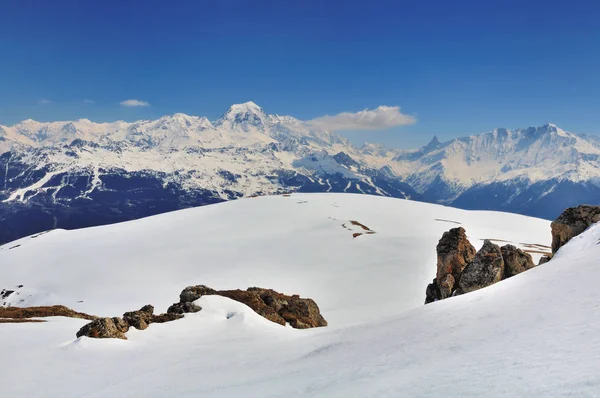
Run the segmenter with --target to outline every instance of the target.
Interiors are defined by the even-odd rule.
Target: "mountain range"
[[[390,149],[373,143],[357,147],[343,137],[313,124],[290,117],[269,114],[252,102],[232,106],[216,121],[179,113],[158,119],[133,122],[94,123],[88,120],[43,123],[27,120],[12,126],[0,126],[0,220],[4,226],[0,232],[0,243],[52,228],[76,228],[134,219],[167,211],[225,201],[241,197],[299,192],[339,192],[371,194],[438,203],[468,209],[501,210],[549,219],[554,218],[566,207],[582,203],[600,204],[600,139],[595,136],[570,133],[553,124],[516,130],[502,129],[441,142],[435,137],[424,147],[413,150]]]

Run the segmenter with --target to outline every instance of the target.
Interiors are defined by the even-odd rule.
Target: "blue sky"
[[[426,143],[435,133],[442,139],[490,130],[496,127],[518,128],[552,122],[573,132],[600,134],[600,5],[590,1],[373,1],[369,2],[279,1],[48,1],[4,0],[0,4],[0,124],[11,124],[29,117],[41,121],[86,118],[97,121],[146,119],[179,112],[216,118],[232,104],[252,100],[271,113],[288,114],[307,121],[321,116],[398,105],[402,114],[415,117],[416,123],[383,129],[342,132],[356,141],[380,142],[392,146],[409,147]],[[125,107],[119,103],[132,99],[146,102],[151,106]]]

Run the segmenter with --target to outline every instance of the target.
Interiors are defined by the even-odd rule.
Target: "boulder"
[[[136,311],[127,312],[123,314],[123,318],[129,325],[134,327],[139,330],[143,330],[147,328],[150,323],[152,323],[154,308],[152,305],[144,305],[140,310]]]
[[[561,247],[574,237],[580,234],[593,224],[600,221],[600,206],[582,205],[566,209],[551,225],[552,235],[552,253],[554,254]]]
[[[476,254],[476,250],[467,239],[465,228],[459,227],[445,232],[439,242],[436,248],[437,252],[437,270],[436,277],[438,286],[441,286],[442,280],[449,274],[453,276],[456,282],[458,280],[463,269],[472,261]]]
[[[544,264],[548,262],[552,259],[553,255],[551,254],[547,255],[545,255],[541,257],[538,263],[538,265],[540,265]]]
[[[489,286],[501,280],[504,275],[504,263],[501,250],[498,245],[493,244],[491,241],[486,239],[482,247],[476,255],[472,262],[465,268],[460,277],[459,284],[462,293],[466,293]]]
[[[519,249],[512,245],[506,245],[501,248],[502,257],[504,264],[504,278],[508,278],[518,274],[534,267],[535,265],[532,259],[531,255]]]
[[[84,336],[95,338],[113,338],[126,339],[124,333],[128,331],[129,327],[128,323],[121,318],[116,317],[114,318],[99,318],[85,325],[78,331],[76,335],[78,338]]]

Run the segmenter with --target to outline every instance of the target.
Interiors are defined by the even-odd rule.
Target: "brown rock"
[[[451,274],[457,282],[463,269],[474,259],[477,250],[471,245],[467,238],[465,228],[459,227],[445,232],[439,242],[436,248],[437,252],[437,269],[436,278],[439,287],[445,275]]]
[[[540,265],[544,264],[548,262],[552,259],[553,255],[552,254],[548,254],[541,257],[538,263],[538,265]]]
[[[202,285],[186,287],[180,295],[180,302],[169,307],[168,313],[196,312],[202,308],[191,303],[204,295],[219,295],[242,303],[248,306],[258,314],[271,321],[283,325],[288,323],[295,328],[306,328],[326,326],[327,322],[321,315],[317,305],[312,299],[301,298],[297,295],[288,296],[277,292],[273,290],[256,287],[252,287],[245,290],[227,290],[217,291]],[[196,311],[187,311],[192,308]]]
[[[579,206],[566,209],[551,225],[552,233],[552,253],[554,253],[571,239],[584,231],[590,226],[600,220],[600,206],[581,205]]]
[[[204,295],[212,295],[217,294],[215,290],[203,285],[198,285],[196,286],[191,286],[187,287],[181,292],[180,297],[180,303],[192,302],[198,299]]]
[[[39,317],[45,317],[58,316],[92,320],[98,318],[95,316],[75,311],[67,307],[60,305],[54,305],[52,306],[22,307],[0,307],[0,318],[10,318],[19,319]]]
[[[203,309],[199,306],[191,302],[185,302],[183,303],[175,303],[168,308],[167,313],[171,314],[176,314],[193,313],[198,312]]]
[[[147,328],[150,323],[152,323],[154,308],[152,305],[147,305],[136,311],[127,312],[123,314],[123,318],[129,325],[134,327],[139,330],[143,330]]]
[[[443,299],[450,297],[454,289],[455,283],[455,279],[452,274],[446,274],[438,283],[439,290],[440,294],[440,298]]]
[[[129,329],[129,325],[121,318],[99,318],[83,326],[77,333],[77,338],[84,336],[95,338],[115,338],[126,339],[125,332]]]
[[[483,245],[471,263],[465,268],[460,277],[459,284],[462,293],[466,293],[486,287],[502,280],[504,273],[504,264],[500,248],[489,240],[485,240]]]
[[[511,245],[506,245],[500,248],[502,255],[504,263],[504,267],[505,273],[503,277],[508,278],[515,275],[527,270],[533,268],[535,265],[532,259],[531,255]]]

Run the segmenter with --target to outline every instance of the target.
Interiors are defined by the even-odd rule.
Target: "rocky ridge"
[[[327,324],[314,300],[307,298],[301,298],[297,295],[290,296],[268,289],[253,287],[244,290],[224,290],[218,291],[203,285],[187,286],[180,294],[180,301],[170,306],[167,312],[159,315],[154,315],[154,308],[151,304],[143,306],[140,310],[127,312],[121,317],[111,317],[97,318],[82,327],[76,334],[78,338],[84,336],[94,338],[112,338],[127,339],[125,334],[131,326],[139,330],[145,330],[151,323],[165,323],[183,318],[185,313],[195,313],[203,309],[192,302],[206,295],[218,295],[229,298],[247,305],[258,314],[266,319],[284,326],[289,323],[292,328],[303,329],[327,326]]]
[[[501,247],[486,239],[477,254],[467,238],[466,232],[461,226],[445,232],[436,247],[438,259],[436,277],[431,284],[427,285],[425,304],[450,297],[474,291],[491,285],[526,271],[536,266],[528,253],[512,245],[506,245]],[[600,221],[600,206],[582,205],[568,208],[551,224],[552,242],[552,254],[544,255],[539,261],[538,266],[544,264],[552,260],[553,255],[566,243],[583,232],[592,225]]]

